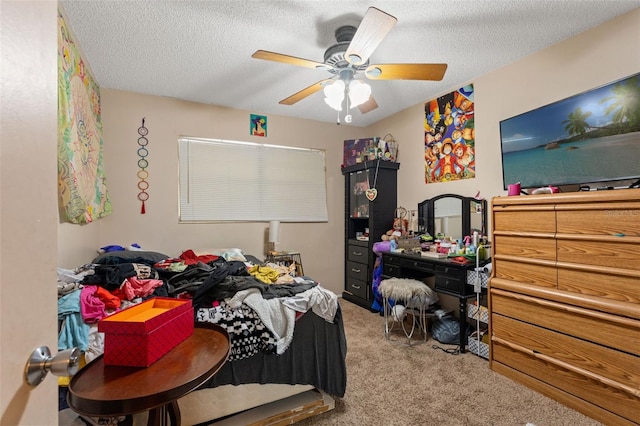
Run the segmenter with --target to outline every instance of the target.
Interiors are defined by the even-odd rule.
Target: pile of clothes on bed
[[[292,340],[296,317],[310,310],[331,323],[334,319],[338,305],[336,295],[320,286],[316,281],[306,277],[295,277],[290,269],[274,264],[264,263],[252,256],[246,256],[239,250],[227,251],[221,254],[197,254],[192,250],[186,250],[178,257],[172,258],[161,253],[138,250],[119,250],[107,245],[105,251],[90,263],[72,270],[58,268],[59,350],[76,347],[84,351],[87,363],[101,354],[104,346],[103,336],[94,325],[103,318],[129,306],[155,296],[192,299],[196,321],[216,323],[226,329],[230,335],[232,344],[230,361],[246,358],[260,352],[283,354]]]

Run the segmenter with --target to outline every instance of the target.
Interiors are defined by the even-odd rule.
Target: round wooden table
[[[174,426],[180,425],[181,419],[177,400],[201,385],[213,376],[227,360],[230,349],[230,341],[227,332],[219,326],[207,323],[197,323],[193,334],[149,367],[105,366],[101,356],[88,364],[71,379],[67,398],[69,406],[79,414],[94,417],[113,417],[149,411],[148,425],[160,425],[167,424],[167,420]]]

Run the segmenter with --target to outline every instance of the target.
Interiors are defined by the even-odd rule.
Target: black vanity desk
[[[467,311],[466,300],[476,296],[473,285],[467,284],[467,271],[476,268],[476,263],[460,264],[446,258],[435,258],[425,257],[419,254],[394,252],[392,253],[383,253],[382,257],[383,267],[383,278],[395,277],[422,280],[433,275],[435,279],[435,292],[457,297],[459,301],[460,347],[460,353],[466,352],[467,338],[466,334],[467,326]],[[487,264],[490,260],[480,261],[480,266]]]

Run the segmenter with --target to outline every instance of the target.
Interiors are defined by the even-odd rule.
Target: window
[[[179,222],[231,221],[260,221],[279,220],[285,222],[327,222],[325,155],[324,151],[253,143],[184,137],[179,139]]]

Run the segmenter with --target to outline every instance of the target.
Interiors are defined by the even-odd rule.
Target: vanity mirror
[[[452,239],[459,240],[467,235],[471,235],[473,231],[477,231],[483,235],[487,235],[485,230],[487,218],[486,211],[486,200],[478,200],[474,198],[461,196],[456,194],[444,194],[425,200],[418,204],[418,232],[422,233],[426,232],[435,237],[440,234],[451,237]]]

